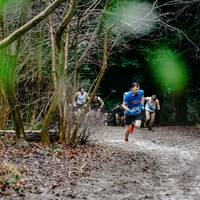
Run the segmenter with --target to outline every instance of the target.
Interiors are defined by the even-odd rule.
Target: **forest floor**
[[[100,200],[120,200],[124,199],[135,200],[200,200],[200,129],[193,127],[184,127],[172,126],[170,127],[155,127],[154,131],[150,132],[145,129],[135,130],[134,135],[131,135],[129,144],[124,144],[124,128],[118,127],[99,127],[90,145],[81,146],[75,149],[65,147],[56,143],[49,148],[42,148],[40,144],[36,143],[31,143],[27,146],[23,147],[16,146],[12,137],[8,134],[0,139],[0,163],[10,163],[17,167],[20,173],[19,177],[15,179],[8,176],[8,179],[2,183],[3,169],[0,168],[0,199],[3,200],[11,199],[16,200],[20,199],[35,200],[77,199]],[[6,173],[12,173],[7,169]]]

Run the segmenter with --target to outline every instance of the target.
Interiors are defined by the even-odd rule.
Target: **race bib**
[[[148,103],[149,109],[153,110],[157,109],[156,108],[155,104],[153,104],[149,102]]]
[[[138,111],[139,109],[139,107],[133,107],[134,112],[135,111]]]

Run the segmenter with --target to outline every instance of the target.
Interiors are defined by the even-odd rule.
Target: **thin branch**
[[[59,43],[59,42],[65,29],[73,16],[76,10],[77,0],[71,0],[70,7],[68,11],[63,20],[58,28],[56,35],[56,39],[58,45]]]
[[[21,36],[38,24],[54,11],[64,0],[56,0],[51,4],[43,11],[31,20],[24,25],[19,28],[4,39],[0,41],[0,48],[3,48],[9,45],[16,40]]]
[[[198,47],[189,37],[188,37],[186,33],[185,33],[181,30],[176,27],[173,26],[168,24],[160,19],[159,17],[156,17],[160,23],[164,25],[166,27],[172,30],[178,31],[177,32],[182,34],[192,45],[196,47],[197,51],[200,51],[199,45]]]

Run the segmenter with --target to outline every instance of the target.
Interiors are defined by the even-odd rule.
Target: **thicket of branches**
[[[60,136],[60,140],[70,145],[78,144],[79,135],[87,132],[86,127],[81,128],[83,119],[88,108],[88,104],[79,119],[72,120],[72,106],[75,93],[80,85],[84,87],[84,84],[91,85],[90,81],[81,81],[81,75],[79,72],[83,64],[91,63],[95,62],[95,66],[99,65],[95,85],[91,87],[90,93],[94,96],[106,67],[107,54],[105,49],[108,48],[107,30],[102,28],[106,2],[92,1],[78,2],[74,0],[67,2],[57,0],[53,2],[49,1],[30,1],[20,1],[15,6],[7,4],[2,10],[1,21],[1,50],[6,56],[12,56],[16,61],[16,65],[13,74],[7,76],[15,76],[9,81],[13,83],[12,91],[1,86],[2,93],[1,97],[2,101],[1,118],[0,129],[5,129],[8,125],[15,128],[18,139],[25,138],[24,129],[37,128],[42,129],[42,143],[50,144],[49,129],[57,124],[59,128]],[[8,123],[10,112],[14,123]],[[93,60],[91,55],[95,53],[98,57]],[[7,73],[6,68],[2,73],[2,77]],[[15,65],[13,64],[7,63],[7,65]],[[77,130],[81,130],[80,134]],[[38,23],[39,19],[42,22]],[[8,62],[8,57],[5,62]],[[16,80],[13,79],[16,75]]]
[[[137,35],[132,33],[132,28],[125,32],[122,27],[131,26],[137,26],[142,22],[145,30],[153,23],[157,24],[154,29],[162,27],[173,29],[182,34],[182,32],[164,22],[163,14],[155,14],[154,10],[159,11],[161,6],[155,1],[147,14],[132,24],[127,23],[123,21],[118,22],[112,11],[127,3],[123,1],[110,9],[109,7],[114,1],[101,1],[97,0],[89,1],[68,0],[70,1],[58,0],[47,0],[33,1],[27,0],[13,1],[11,0],[0,4],[0,40],[1,61],[0,80],[1,78],[0,93],[1,108],[0,113],[0,129],[15,128],[17,139],[24,141],[26,137],[24,129],[41,129],[41,139],[44,144],[50,144],[50,139],[49,132],[50,128],[57,126],[60,134],[60,141],[73,146],[87,138],[89,134],[88,123],[86,115],[92,99],[96,93],[107,67],[108,59],[114,46],[121,44],[128,38],[140,36],[140,31]],[[85,86],[89,92],[90,98],[82,112],[77,118],[73,118],[73,111],[72,107],[74,96],[80,86]],[[171,4],[176,3],[176,1],[171,1]],[[87,68],[93,66],[93,68]]]

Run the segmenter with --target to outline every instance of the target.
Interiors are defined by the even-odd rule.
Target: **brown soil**
[[[47,199],[79,199],[98,200],[96,199],[120,200],[124,199],[137,200],[149,199],[156,200],[200,200],[200,129],[192,127],[161,127],[155,128],[155,131],[150,132],[145,129],[136,130],[134,134],[130,138],[130,144],[124,144],[124,128],[114,127],[100,127],[93,139],[93,145],[82,146],[75,149],[66,148],[60,145],[55,145],[50,148],[41,148],[41,146],[35,143],[31,143],[28,147],[16,147],[10,137],[0,139],[0,162],[4,161],[13,163],[19,168],[22,174],[22,179],[18,186],[20,190],[15,191],[17,186],[13,185],[7,186],[0,190],[0,199],[11,199],[15,200],[22,199],[38,200]]]

